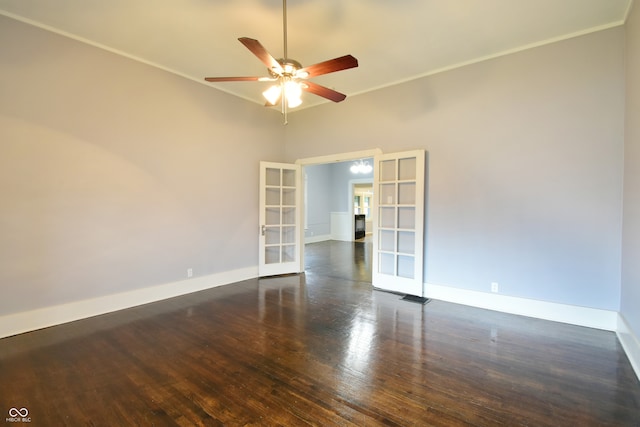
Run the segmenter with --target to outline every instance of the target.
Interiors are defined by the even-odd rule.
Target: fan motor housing
[[[287,59],[281,58],[276,61],[282,66],[283,73],[276,73],[273,69],[269,68],[268,71],[271,76],[275,78],[282,76],[286,76],[290,77],[294,75],[296,71],[302,68],[302,64],[297,61],[292,59]]]

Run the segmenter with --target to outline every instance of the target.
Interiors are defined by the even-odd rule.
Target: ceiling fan
[[[237,39],[258,58],[266,66],[270,77],[206,77],[205,81],[212,82],[257,81],[271,81],[276,83],[262,93],[267,100],[265,106],[275,106],[280,102],[285,125],[287,123],[287,112],[289,108],[295,108],[302,103],[301,96],[303,90],[338,103],[345,99],[346,95],[324,86],[311,82],[309,78],[356,67],[358,63],[357,59],[351,55],[347,55],[304,67],[299,62],[288,57],[287,46],[287,23],[286,0],[283,0],[283,23],[284,57],[276,60],[262,45],[258,40],[246,37]]]

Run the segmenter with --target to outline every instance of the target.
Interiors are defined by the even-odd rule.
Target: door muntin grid
[[[379,164],[378,211],[378,254],[377,273],[387,275],[413,279],[415,274],[416,216],[417,159],[413,157],[382,160]]]
[[[296,243],[296,223],[297,205],[296,170],[283,168],[267,167],[265,171],[265,189],[264,236],[265,240],[264,247],[264,264],[276,264],[292,262],[296,261],[297,256]]]

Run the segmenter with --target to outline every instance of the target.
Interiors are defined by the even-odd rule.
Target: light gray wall
[[[638,78],[640,74],[640,8],[637,1],[627,21],[626,36],[626,60],[627,68],[626,73],[627,79],[625,154],[623,253],[621,313],[632,328],[637,337],[640,333],[640,84]]]
[[[305,231],[305,237],[320,236],[327,236],[331,234],[331,192],[332,188],[331,169],[331,165],[324,164],[322,165],[311,165],[304,168],[307,181],[307,191],[306,195],[307,201],[306,211],[307,221],[307,228]]]
[[[533,49],[347,99],[344,103],[323,106],[294,113],[286,130],[286,156],[288,160],[375,148],[390,152],[421,148],[428,151],[428,182],[426,210],[426,280],[430,283],[488,292],[492,281],[500,282],[501,292],[507,295],[618,311],[620,303],[624,105],[624,28],[617,28]],[[367,73],[366,66],[348,72]]]
[[[203,85],[0,16],[0,282],[3,296],[0,300],[1,315],[185,279],[187,268],[193,268],[195,276],[257,266],[258,182],[258,160],[283,160],[283,128],[277,114],[270,114],[262,108]]]

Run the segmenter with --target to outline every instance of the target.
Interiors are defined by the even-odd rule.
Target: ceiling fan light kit
[[[254,81],[271,81],[275,83],[262,93],[266,100],[266,106],[274,106],[280,103],[285,125],[288,121],[287,116],[288,109],[294,108],[302,104],[302,92],[306,91],[334,102],[342,102],[347,96],[330,88],[310,82],[308,78],[357,67],[358,63],[357,59],[351,55],[347,55],[318,63],[304,68],[298,61],[288,58],[287,47],[287,23],[286,0],[283,0],[283,24],[284,58],[276,60],[257,40],[246,37],[242,37],[238,39],[248,49],[266,66],[270,77],[208,77],[204,79],[209,82]]]

